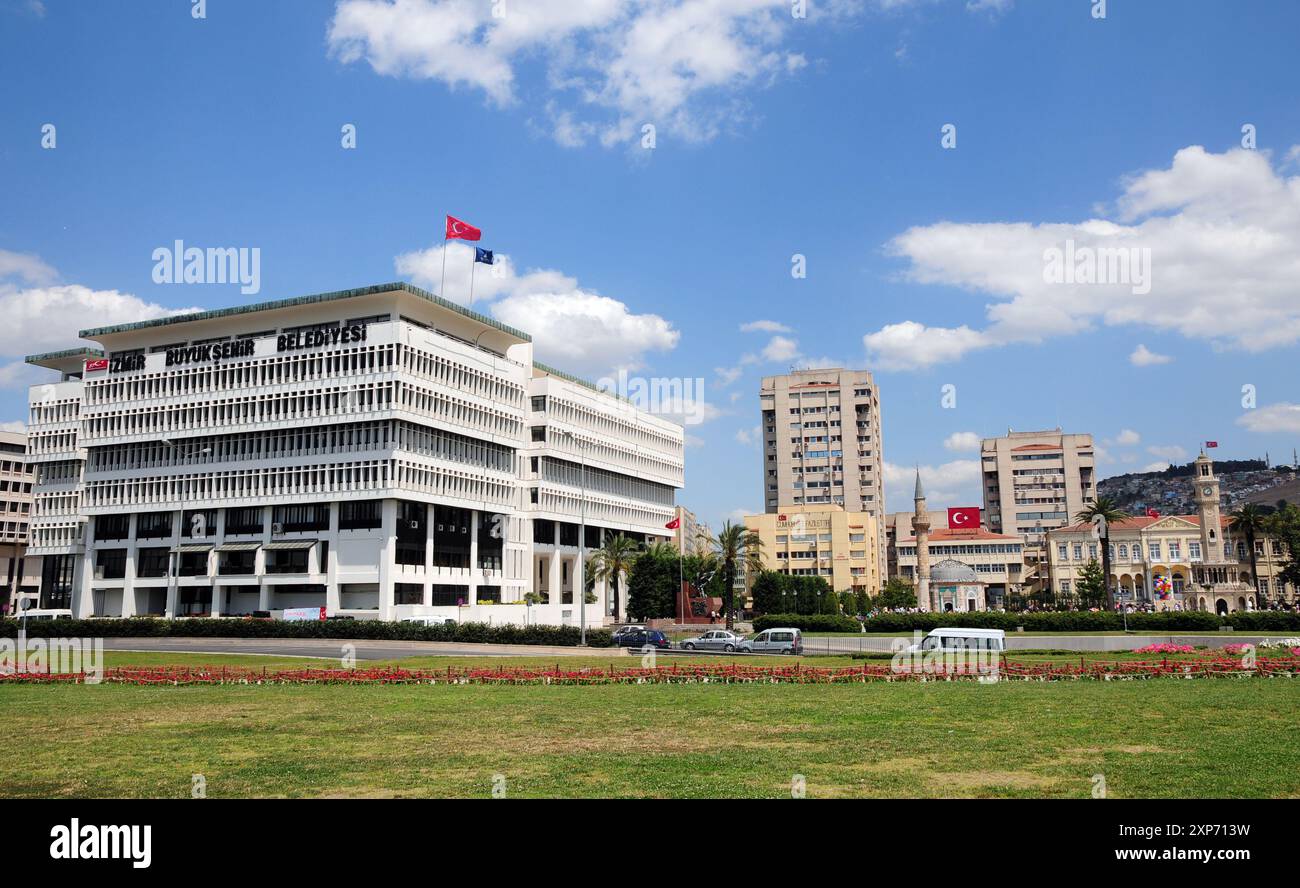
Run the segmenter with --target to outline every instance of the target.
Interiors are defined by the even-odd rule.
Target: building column
[[[270,607],[270,590],[266,584],[266,556],[265,545],[273,540],[271,522],[274,516],[273,507],[264,507],[261,538],[262,545],[255,552],[254,574],[258,581],[258,610],[269,611]]]
[[[178,589],[180,577],[179,572],[181,565],[181,554],[178,550],[181,544],[184,513],[182,509],[174,512],[172,538],[169,556],[169,574],[166,589],[166,599],[164,613],[164,618],[174,620],[178,595]]]
[[[339,534],[339,517],[340,505],[337,501],[330,504],[328,538],[331,543],[329,547],[330,551],[323,564],[318,565],[320,573],[325,574],[326,592],[326,616],[335,615],[341,608],[341,595],[338,581],[336,565],[337,561],[337,542]],[[320,543],[316,547],[316,556],[319,561]]]
[[[379,620],[388,621],[392,619],[395,596],[394,589],[395,542],[397,514],[397,503],[395,499],[385,499],[382,504],[381,515],[381,548],[379,553],[378,576]]]
[[[425,569],[425,575],[423,587],[422,604],[427,607],[431,605],[432,598],[431,594],[434,565],[434,557],[436,505],[427,503],[425,517],[426,540],[424,565]]]
[[[72,595],[70,604],[73,616],[82,619],[88,618],[93,612],[92,582],[94,575],[94,554],[93,525],[97,519],[93,518],[85,523],[83,531],[83,553],[79,566],[74,566]]]
[[[471,614],[476,614],[478,606],[478,594],[477,590],[481,575],[478,559],[478,531],[480,516],[479,510],[470,510],[470,562],[468,599],[472,607]]]
[[[560,544],[561,535],[560,530],[560,522],[556,521],[553,524],[553,550],[550,557],[548,587],[549,585],[549,596],[548,603],[557,604],[561,601],[562,578]]]

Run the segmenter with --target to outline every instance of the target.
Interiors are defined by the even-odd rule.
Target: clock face
[[[1203,488],[1203,495],[1207,496],[1211,496],[1213,492],[1213,488],[1208,486]]]

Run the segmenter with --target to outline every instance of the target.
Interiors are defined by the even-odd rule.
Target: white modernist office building
[[[617,607],[604,583],[587,584],[579,544],[589,553],[613,533],[648,541],[667,538],[684,467],[682,428],[534,360],[530,336],[402,282],[82,331],[95,346],[27,358],[59,375],[31,389],[28,459],[36,471],[30,554],[43,556],[37,616],[231,616],[323,606],[327,614],[387,620],[444,619],[577,625],[585,583],[596,600],[585,607],[588,626],[605,624]]]

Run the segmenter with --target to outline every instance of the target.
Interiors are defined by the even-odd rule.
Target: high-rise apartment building
[[[1006,436],[984,439],[981,446],[983,500],[988,529],[994,533],[1020,537],[1025,542],[1026,584],[1037,586],[1046,579],[1046,566],[1043,549],[1048,531],[1072,524],[1076,514],[1096,497],[1095,457],[1093,439],[1090,434],[1065,434],[1058,428],[1054,430],[1017,432],[1009,429]]]
[[[29,522],[32,509],[34,476],[25,458],[26,448],[26,435],[20,432],[0,431],[0,514],[0,572],[4,587],[0,587],[0,614],[17,614],[20,610],[19,600],[27,595],[35,596],[39,577],[39,557],[28,557]]]
[[[882,440],[879,396],[872,375],[866,371],[836,368],[797,371],[761,379],[760,405],[763,434],[762,469],[765,513],[776,513],[790,506],[835,505],[849,512],[865,512],[873,515],[877,552],[875,563],[883,569],[886,559]]]

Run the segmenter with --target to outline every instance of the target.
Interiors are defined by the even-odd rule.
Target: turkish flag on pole
[[[1206,441],[1205,444],[1206,448],[1217,448],[1218,446],[1217,441]]]
[[[446,239],[462,239],[470,241],[478,241],[481,237],[481,230],[452,216],[446,215]]]
[[[674,518],[673,520],[665,524],[665,529],[677,529],[680,525],[680,518]]]
[[[1147,508],[1146,513],[1147,517],[1154,519],[1158,519],[1160,516],[1160,512],[1153,508]]]
[[[957,530],[978,530],[980,526],[980,507],[954,507],[948,509],[948,524],[950,529]]]

